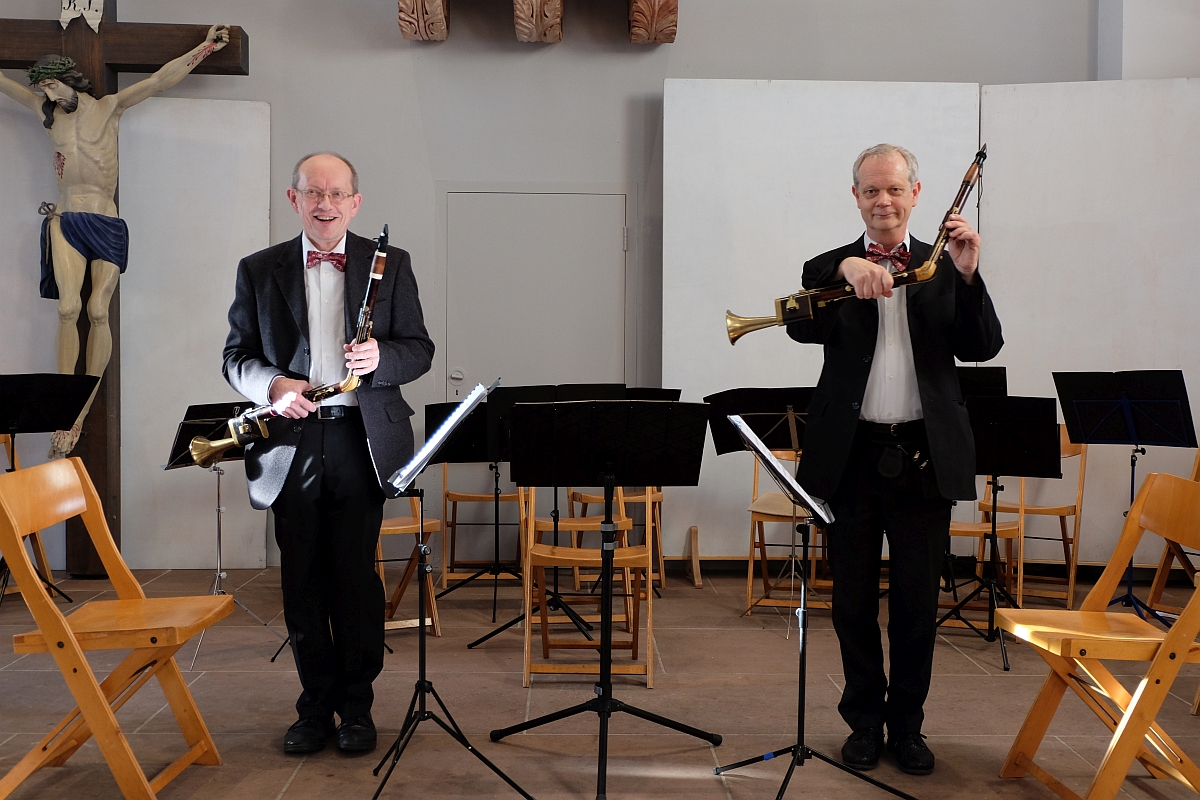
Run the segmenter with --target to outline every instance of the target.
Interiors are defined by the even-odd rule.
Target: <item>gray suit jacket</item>
[[[224,349],[223,374],[232,387],[256,404],[267,404],[270,382],[278,376],[307,380],[311,362],[301,237],[297,237],[244,258],[238,266],[235,297],[228,314],[230,330]],[[387,264],[374,309],[373,336],[379,344],[380,360],[377,369],[365,377],[357,392],[371,456],[380,485],[390,497],[396,494],[386,480],[413,455],[413,435],[409,417],[414,413],[401,394],[400,385],[411,382],[430,369],[434,346],[426,331],[409,253],[389,246]],[[278,495],[287,476],[303,426],[298,421],[275,416],[268,421],[269,437],[246,447],[246,472],[251,503],[255,509],[267,509]],[[359,308],[366,291],[375,248],[374,241],[347,232],[345,283],[346,342],[353,341]]]

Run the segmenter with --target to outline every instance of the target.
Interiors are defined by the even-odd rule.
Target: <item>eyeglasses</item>
[[[295,193],[313,203],[319,203],[324,197],[328,197],[332,203],[340,205],[355,196],[351,193],[339,191],[324,192],[314,189],[294,189]]]

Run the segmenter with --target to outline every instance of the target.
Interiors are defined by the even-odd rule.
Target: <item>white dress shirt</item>
[[[892,298],[880,297],[876,299],[879,315],[879,323],[875,351],[859,417],[867,421],[885,423],[898,423],[924,418],[915,371],[908,321],[906,287],[893,288]],[[898,271],[889,259],[879,263],[894,272]],[[866,248],[875,243],[864,233],[864,243]],[[906,232],[903,246],[911,251],[909,236]]]
[[[302,238],[303,248],[301,266],[304,270],[308,317],[308,336],[310,348],[310,364],[309,381],[314,387],[342,381],[348,375],[343,345],[347,343],[345,329],[345,274],[337,270],[331,262],[325,260],[311,268],[306,268],[309,251],[318,250],[304,234]],[[338,395],[322,402],[322,405],[359,405],[355,391]],[[345,253],[346,237],[343,237],[331,253]]]

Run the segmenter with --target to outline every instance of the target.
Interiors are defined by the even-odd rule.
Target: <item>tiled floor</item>
[[[735,574],[715,574],[698,590],[673,577],[653,609],[659,666],[654,690],[631,678],[617,678],[617,698],[724,736],[719,748],[623,714],[612,718],[607,795],[613,798],[774,798],[787,764],[780,758],[715,777],[711,768],[787,746],[796,738],[797,638],[790,617],[770,609],[740,617],[744,580]],[[388,634],[393,649],[375,686],[381,748],[371,756],[347,757],[331,748],[305,759],[282,755],[281,735],[291,722],[298,684],[289,653],[269,663],[280,640],[240,609],[207,633],[193,667],[191,643],[177,657],[224,760],[220,767],[191,767],[160,795],[165,798],[284,798],[371,797],[379,781],[371,772],[397,733],[416,678],[416,631]],[[445,636],[429,640],[429,678],[472,743],[531,794],[539,798],[594,798],[598,725],[595,714],[582,715],[492,744],[487,732],[591,698],[593,681],[584,676],[536,677],[532,689],[521,688],[521,639],[519,626],[472,651],[464,645],[491,629],[491,584],[456,591],[439,603]],[[1052,794],[1031,778],[1006,782],[996,774],[1046,670],[1040,659],[1023,645],[1010,644],[1011,672],[1002,672],[998,646],[961,631],[945,630],[939,638],[925,730],[939,763],[932,777],[907,777],[886,759],[872,775],[920,798],[1051,798]],[[0,772],[8,770],[73,704],[49,656],[14,656],[10,636],[32,625],[20,598],[8,597],[0,608]],[[382,797],[431,798],[514,797],[518,796],[431,722],[425,722],[397,767]],[[842,680],[837,645],[827,611],[813,611],[808,663],[806,741],[820,751],[835,755],[847,731],[836,710]],[[1042,749],[1040,757],[1076,791],[1084,791],[1107,740],[1106,730],[1080,703],[1069,696]],[[119,720],[146,768],[152,774],[182,752],[182,741],[161,693],[153,683],[119,712]],[[61,767],[42,770],[12,795],[17,798],[119,798],[119,791],[92,741]],[[826,764],[811,762],[795,773],[787,796],[851,798],[888,796]],[[1186,666],[1159,720],[1191,754],[1200,754],[1200,719],[1188,714],[1200,669]],[[257,614],[281,627],[278,570],[232,572],[226,584]],[[204,571],[139,572],[149,594],[205,593],[212,574]],[[1124,796],[1140,798],[1195,797],[1173,782],[1155,781],[1138,766],[1124,785]],[[71,581],[62,584],[78,603],[106,595],[106,583]],[[520,594],[514,583],[500,587],[500,620],[517,614]],[[113,654],[100,654],[92,663],[99,673],[117,661]]]

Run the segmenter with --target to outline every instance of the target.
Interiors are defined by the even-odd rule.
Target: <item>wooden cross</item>
[[[116,21],[116,0],[104,0],[99,32],[93,32],[83,17],[75,17],[64,30],[57,20],[0,19],[0,68],[25,69],[46,54],[63,54],[75,60],[77,70],[91,81],[96,98],[118,92],[118,72],[152,73],[204,40],[210,25],[124,23]],[[114,540],[120,544],[120,305],[118,288],[113,295],[109,319],[113,341],[113,353],[73,454],[82,457],[101,499]],[[192,71],[196,74],[248,75],[248,38],[241,28],[230,26],[228,46],[206,58]],[[67,571],[74,576],[103,576],[104,570],[78,517],[67,522]],[[86,342],[88,321],[86,314],[80,314],[80,342]],[[81,347],[76,373],[83,373],[86,347]],[[91,277],[85,280],[82,301],[86,306]]]

